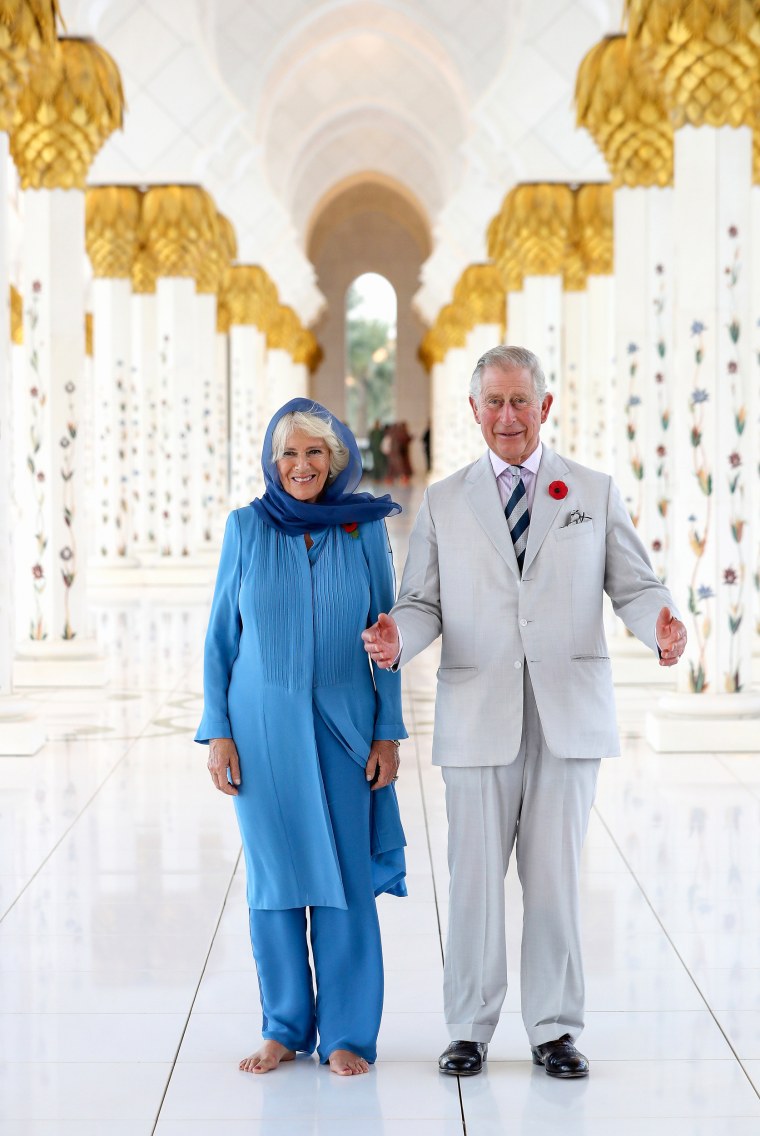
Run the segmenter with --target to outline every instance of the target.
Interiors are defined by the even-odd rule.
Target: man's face
[[[470,396],[470,403],[485,440],[490,449],[509,464],[519,465],[534,451],[538,443],[541,424],[546,421],[553,399],[548,392],[541,403],[537,398],[530,373],[527,369],[513,368],[506,370],[492,366],[486,368],[483,374],[480,398],[477,402]]]

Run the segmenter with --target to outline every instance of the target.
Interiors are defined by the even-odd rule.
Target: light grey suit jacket
[[[391,612],[403,635],[402,666],[442,634],[442,656],[438,676],[433,753],[434,764],[464,766],[510,764],[517,756],[522,734],[523,666],[527,663],[546,742],[556,757],[597,758],[620,754],[610,659],[603,626],[603,591],[609,594],[615,611],[636,636],[656,654],[655,627],[658,613],[665,604],[677,615],[671,595],[656,576],[617,489],[608,475],[584,467],[544,447],[537,478],[522,580],[488,452],[476,462],[427,489],[413,530],[398,601]],[[564,481],[568,496],[558,501],[548,493],[552,481]],[[572,511],[580,510],[592,519],[568,525]]]

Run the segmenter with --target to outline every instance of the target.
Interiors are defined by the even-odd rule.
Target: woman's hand
[[[369,757],[365,768],[366,778],[371,783],[377,771],[377,778],[371,786],[372,790],[384,787],[396,780],[400,763],[399,758],[398,746],[394,741],[386,740],[375,740],[372,744]]]
[[[213,782],[216,788],[228,795],[238,795],[238,790],[235,786],[240,786],[240,769],[238,753],[234,741],[230,738],[214,738],[209,741],[209,755],[207,765]],[[229,768],[233,784],[228,779],[227,772]]]

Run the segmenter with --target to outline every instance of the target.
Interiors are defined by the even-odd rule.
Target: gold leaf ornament
[[[29,68],[40,51],[52,48],[56,41],[56,21],[60,16],[57,0],[0,0],[0,131],[9,132],[12,128],[17,101],[28,79]]]
[[[605,37],[586,54],[578,70],[575,94],[577,124],[586,128],[605,157],[614,186],[666,186],[673,183],[673,130],[659,77],[652,71],[648,53],[640,44],[621,34]]]
[[[629,39],[638,43],[648,52],[652,69],[660,78],[673,125],[677,128],[687,124],[712,127],[754,125],[760,79],[760,11],[756,0],[626,0]]]
[[[266,333],[274,313],[279,304],[276,286],[264,269],[257,265],[233,265],[229,271],[226,288],[225,299],[231,325],[253,326]]]
[[[610,275],[614,272],[613,189],[611,183],[584,183],[575,190],[575,228],[580,247],[586,273],[590,275]]]
[[[506,293],[499,270],[495,264],[470,264],[462,273],[454,289],[453,298],[455,305],[460,306],[465,314],[471,328],[480,324],[495,324],[499,326],[503,335],[506,312]]]
[[[123,125],[124,98],[119,69],[110,54],[89,38],[62,38],[49,50],[38,54],[29,69],[28,80],[17,101],[10,137],[10,149],[24,189],[83,189],[89,168],[97,152],[113,131]]]
[[[519,261],[523,275],[560,275],[563,271],[566,251],[574,210],[573,192],[566,183],[521,183],[512,189],[506,198],[503,206],[504,222],[502,239]]]
[[[143,194],[139,243],[155,266],[156,275],[164,277],[190,277],[204,284],[208,282],[208,269],[204,262],[211,248],[216,248],[219,238],[217,212],[212,198],[200,185],[151,185]]]
[[[131,278],[138,242],[141,208],[141,193],[137,187],[125,185],[88,186],[85,196],[85,230],[86,248],[92,265],[94,276],[98,278]]]

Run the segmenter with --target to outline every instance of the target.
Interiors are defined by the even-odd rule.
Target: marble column
[[[45,728],[36,716],[34,707],[14,694],[13,667],[15,632],[14,597],[17,587],[14,566],[14,533],[12,491],[12,381],[10,295],[7,254],[8,246],[8,195],[9,165],[8,136],[4,131],[0,133],[0,300],[0,410],[0,756],[12,755],[29,756],[37,753],[46,740]]]
[[[510,301],[510,317],[519,320],[524,346],[535,352],[541,361],[547,380],[547,388],[555,398],[555,404],[542,431],[543,440],[552,448],[565,449],[560,413],[563,398],[562,381],[563,372],[562,343],[563,335],[562,276],[574,209],[574,196],[570,187],[562,183],[520,183],[508,193],[502,206],[500,225],[488,230],[495,234],[490,254],[500,268]],[[519,305],[514,313],[512,295],[516,290],[512,277],[522,278],[522,320]],[[516,342],[508,328],[509,342]]]
[[[278,303],[276,288],[266,272],[258,265],[233,265],[229,271],[225,291],[225,303],[230,323],[230,507],[237,508],[251,500],[264,487],[261,466],[261,450],[265,429],[270,417],[270,400],[267,388],[267,330]]]
[[[96,521],[94,546],[91,551],[92,562],[99,567],[136,565],[133,546],[134,516],[133,481],[135,436],[133,414],[138,409],[132,363],[132,298],[131,275],[136,248],[140,208],[140,191],[130,186],[100,186],[88,188],[86,196],[86,243],[94,274],[92,288],[93,330],[94,490]]]
[[[20,685],[95,685],[106,681],[105,664],[89,634],[89,609],[87,604],[83,458],[80,435],[82,387],[85,368],[84,318],[85,180],[92,158],[108,136],[122,124],[123,96],[118,68],[106,51],[90,40],[67,37],[35,61],[19,101],[9,143],[24,192],[24,270],[27,444],[26,515],[30,518],[20,555],[23,580],[30,581],[18,598],[18,633],[23,641],[18,650],[15,676]]]
[[[672,539],[672,484],[674,477],[674,456],[671,441],[673,409],[673,285],[672,186],[673,130],[663,98],[662,85],[649,69],[646,54],[623,35],[607,36],[586,55],[579,70],[576,91],[578,123],[588,130],[603,153],[612,175],[614,247],[615,370],[610,376],[607,465],[613,471],[632,518],[648,550],[657,574],[668,581]],[[652,667],[651,653],[623,630],[616,619],[609,626],[616,681],[674,684],[674,671]]]
[[[464,349],[464,358],[458,360],[458,371],[455,383],[451,391],[452,411],[457,422],[459,467],[477,459],[483,452],[482,434],[468,404],[469,381],[478,361],[485,352],[503,342],[507,314],[505,289],[498,266],[491,264],[472,264],[464,270],[454,289],[454,303],[462,312],[467,331]]]
[[[10,163],[8,131],[12,128],[20,97],[29,80],[30,70],[38,64],[42,53],[52,51],[56,35],[56,8],[52,0],[32,5],[25,1],[4,7],[2,24],[0,106],[0,309],[4,322],[0,330],[0,755],[28,756],[36,753],[45,741],[45,731],[29,706],[13,694],[13,662],[15,631],[13,608],[20,585],[15,576],[14,530],[16,526],[15,507],[12,497],[14,483],[12,422],[19,386],[13,383],[13,368],[11,356],[11,313],[16,324],[20,313],[9,311],[9,212],[9,187],[12,174]],[[23,339],[19,326],[18,343]],[[14,290],[14,297],[19,300],[20,294]]]
[[[760,184],[760,127],[756,126],[753,133],[753,186],[751,194],[752,225],[751,232],[751,263],[753,267],[751,278],[751,343],[752,373],[749,384],[748,415],[749,422],[760,422],[760,267]],[[753,677],[756,684],[760,681],[760,531],[756,531],[754,543],[755,569],[753,576],[752,624],[753,628]],[[760,513],[760,469],[758,478],[750,478],[748,489],[748,508],[750,515],[757,517]]]
[[[257,326],[232,323],[230,334],[230,508],[238,508],[247,503],[264,488],[261,467],[261,451],[265,411],[263,393],[266,377],[266,337]]]
[[[173,579],[171,572],[180,570],[183,581],[198,565],[197,557],[204,545],[212,546],[215,522],[209,522],[213,460],[204,446],[204,410],[210,410],[215,362],[216,298],[208,289],[215,287],[219,268],[219,217],[211,197],[198,185],[151,186],[143,194],[138,244],[148,251],[157,280],[156,295],[157,370],[156,375],[156,545],[165,580]]]
[[[137,282],[133,276],[130,323],[132,335],[130,351],[134,386],[134,406],[139,408],[139,421],[136,432],[135,476],[132,487],[131,499],[132,503],[134,550],[141,564],[157,558],[159,546],[158,476],[159,472],[158,375],[159,345],[157,316],[156,281],[148,284],[142,276]]]
[[[646,736],[655,749],[745,751],[760,749],[760,696],[749,691],[752,640],[751,605],[752,578],[757,569],[757,516],[750,512],[750,483],[757,478],[756,457],[760,443],[760,424],[748,417],[754,362],[751,357],[751,267],[748,260],[751,238],[752,134],[760,75],[760,15],[749,22],[738,0],[713,11],[709,20],[686,0],[674,2],[666,20],[653,20],[645,3],[631,1],[629,35],[644,45],[664,88],[674,127],[674,363],[677,407],[671,431],[677,479],[673,488],[673,550],[670,584],[683,606],[690,641],[678,674],[679,693],[662,699],[657,710],[646,716]],[[704,80],[695,88],[689,77],[698,66]]]

